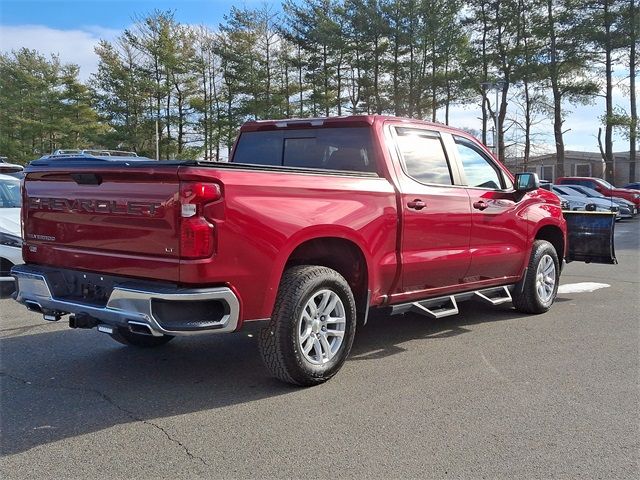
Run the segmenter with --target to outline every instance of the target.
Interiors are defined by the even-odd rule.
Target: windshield
[[[615,187],[606,181],[602,179],[597,179],[597,182],[601,184],[603,186],[609,189],[614,189]]]
[[[17,208],[21,207],[20,182],[19,180],[11,178],[0,178],[0,208]]]
[[[577,188],[566,186],[568,187],[563,187],[564,191],[571,195],[587,197],[589,196],[586,194],[581,190]]]
[[[573,193],[573,192],[571,193],[556,186],[553,187],[554,192],[559,193],[562,195],[569,195],[569,196],[573,194],[575,196],[579,196]]]
[[[606,198],[605,196],[595,190],[592,189],[588,187],[583,187],[581,186],[578,190],[586,194],[587,196],[595,198]]]

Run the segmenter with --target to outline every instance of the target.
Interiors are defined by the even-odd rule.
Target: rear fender
[[[378,281],[378,272],[370,267],[373,264],[371,252],[365,247],[366,243],[362,237],[355,231],[342,226],[330,225],[315,225],[298,232],[289,239],[285,248],[281,249],[274,262],[274,267],[271,271],[263,306],[263,314],[264,318],[270,317],[274,307],[279,285],[287,263],[292,254],[298,247],[306,242],[313,240],[327,238],[335,238],[349,241],[359,248],[363,255],[366,263],[368,290],[373,291],[373,285],[376,285]]]

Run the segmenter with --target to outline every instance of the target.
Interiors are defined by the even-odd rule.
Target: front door
[[[454,136],[458,156],[472,209],[471,248],[471,263],[465,277],[465,283],[501,279],[520,276],[528,253],[527,246],[528,234],[526,221],[518,216],[522,209],[516,199],[516,195],[509,180],[494,161],[474,143],[462,137]]]
[[[402,171],[398,171],[402,213],[402,236],[401,245],[402,277],[401,288],[403,293],[413,293],[417,297],[437,294],[437,289],[461,284],[470,263],[469,245],[471,230],[471,215],[468,195],[464,187],[454,186],[452,171],[443,146],[443,141],[439,132],[420,128],[392,126]]]

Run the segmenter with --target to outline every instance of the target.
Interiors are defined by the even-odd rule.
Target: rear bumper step
[[[203,289],[168,288],[165,284],[154,287],[147,283],[140,285],[125,279],[120,284],[115,283],[105,305],[84,303],[75,299],[61,298],[52,293],[54,288],[47,269],[29,265],[20,265],[13,268],[11,272],[17,282],[16,300],[31,310],[39,312],[52,321],[68,314],[90,317],[97,320],[102,324],[127,328],[137,333],[159,336],[166,335],[192,335],[202,333],[228,333],[236,330],[239,318],[239,301],[233,291],[226,287]]]

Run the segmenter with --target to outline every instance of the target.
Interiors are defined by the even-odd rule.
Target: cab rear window
[[[247,132],[241,134],[230,162],[244,164],[291,167],[360,172],[376,172],[373,144],[369,127],[352,127],[350,128],[332,128]]]

